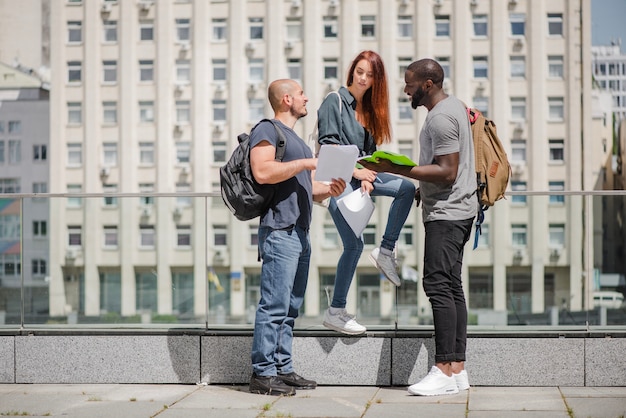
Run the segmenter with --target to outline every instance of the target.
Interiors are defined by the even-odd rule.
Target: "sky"
[[[612,39],[621,38],[621,51],[626,53],[626,0],[592,0],[592,45],[610,45]]]

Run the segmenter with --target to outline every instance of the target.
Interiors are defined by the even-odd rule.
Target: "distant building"
[[[595,85],[600,89],[611,93],[612,97],[612,107],[616,118],[615,129],[617,128],[619,121],[626,118],[626,54],[621,53],[621,42],[608,46],[592,46],[592,73]]]

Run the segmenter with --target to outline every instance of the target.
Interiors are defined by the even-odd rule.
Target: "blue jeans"
[[[425,231],[425,246],[423,287],[432,305],[435,334],[435,362],[442,362],[465,361],[467,326],[467,309],[463,291],[461,275],[464,245],[468,241],[473,223],[473,219],[458,221],[433,221],[424,223]]]
[[[361,236],[357,237],[345,220],[338,208],[336,200],[360,188],[360,181],[353,179],[340,197],[330,199],[329,210],[343,243],[343,252],[339,260],[336,272],[333,296],[331,306],[337,308],[345,308],[347,295],[352,280],[360,257],[362,253],[364,244]],[[371,196],[388,196],[394,198],[389,211],[386,228],[382,238],[381,247],[391,250],[394,249],[402,228],[411,210],[415,195],[415,187],[413,183],[400,177],[386,173],[378,173]]]
[[[262,262],[261,275],[260,300],[256,312],[251,356],[253,372],[260,376],[272,376],[293,372],[292,355],[293,327],[303,301],[308,279],[311,250],[308,231],[297,227],[287,230],[276,230],[266,227],[259,227],[259,250]]]

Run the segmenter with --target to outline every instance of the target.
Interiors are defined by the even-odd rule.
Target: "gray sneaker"
[[[366,327],[356,322],[354,315],[348,314],[346,310],[342,309],[336,313],[332,314],[329,307],[325,313],[323,324],[326,327],[339,332],[350,335],[356,335],[364,333],[366,331]]]
[[[374,248],[369,256],[370,260],[385,277],[396,286],[400,287],[401,283],[400,277],[397,272],[397,266],[395,258],[392,256],[381,253],[379,247]]]

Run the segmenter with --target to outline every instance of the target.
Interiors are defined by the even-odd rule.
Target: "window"
[[[526,224],[511,224],[512,236],[512,243],[514,247],[526,247],[527,243],[527,228]]]
[[[2,178],[4,179],[0,179],[0,193],[20,193],[21,189],[19,179],[14,179]],[[2,217],[0,217],[0,222],[2,219]]]
[[[153,60],[139,60],[139,70],[140,72],[139,77],[140,81],[148,82],[154,80],[154,64]]]
[[[5,162],[6,157],[5,156],[5,143],[4,141],[0,141],[0,164],[4,164]]]
[[[8,123],[8,133],[11,134],[21,134],[22,132],[22,128],[21,121],[19,120],[10,120]]]
[[[554,121],[563,121],[564,117],[564,99],[561,97],[548,97],[549,113],[549,120]]]
[[[523,139],[511,139],[511,162],[524,163],[526,162],[526,141]]]
[[[67,21],[68,31],[68,38],[67,42],[72,44],[77,43],[82,43],[82,21]]]
[[[154,191],[154,184],[150,183],[140,183],[139,186],[139,192],[142,193],[153,193]],[[152,196],[144,196],[140,197],[140,204],[143,206],[149,206],[154,204],[154,197]]]
[[[564,64],[562,55],[548,55],[548,77],[553,78],[563,79],[564,75]]]
[[[150,123],[154,121],[154,101],[139,101],[140,122],[145,123]]]
[[[9,147],[8,162],[11,164],[17,164],[21,162],[21,141],[19,140],[9,140],[8,143]]]
[[[81,247],[82,245],[82,227],[80,226],[72,225],[68,225],[68,246],[71,247]]]
[[[474,14],[473,17],[473,31],[474,37],[479,37],[483,38],[487,37],[488,33],[488,19],[487,15],[481,14]]]
[[[140,20],[139,25],[139,35],[140,41],[154,41],[154,24],[153,20]]]
[[[525,56],[510,56],[510,64],[511,78],[525,78],[526,65],[525,64]]]
[[[398,38],[403,39],[408,39],[412,38],[413,32],[413,23],[412,16],[398,16]]]
[[[103,63],[103,83],[108,84],[112,84],[117,82],[117,62],[114,60],[104,60]]]
[[[377,241],[376,234],[376,230],[375,226],[371,225],[367,225],[363,233],[363,241],[365,245],[370,246],[375,245]]]
[[[68,197],[66,201],[68,209],[69,208],[80,208],[82,205],[82,198],[78,197]],[[78,184],[68,184],[67,187],[67,192],[70,194],[77,194],[82,192],[82,186]]]
[[[140,225],[140,248],[154,248],[155,244],[155,233],[154,226],[150,225]]]
[[[565,239],[565,224],[549,224],[549,248],[554,249],[560,249],[564,247]]]
[[[227,79],[227,66],[226,59],[213,59],[212,63],[213,65],[213,81],[215,82],[224,83]]]
[[[252,83],[260,83],[264,81],[264,64],[263,59],[259,58],[249,59],[249,81]]]
[[[511,190],[517,192],[522,192],[527,190],[527,183],[524,181],[511,181]],[[527,195],[511,195],[511,204],[516,205],[525,205],[527,202]]]
[[[108,167],[117,166],[118,150],[117,143],[111,142],[104,142],[103,145],[103,166]]]
[[[549,161],[553,162],[564,163],[564,139],[549,139]]]
[[[337,80],[338,76],[338,64],[336,58],[324,58],[324,80]]]
[[[180,195],[176,197],[176,207],[190,207],[192,204],[192,197],[188,195],[191,191],[191,185],[188,183],[176,183],[176,193],[179,193]]]
[[[406,70],[413,60],[412,57],[399,57],[398,60],[398,75],[401,80],[404,81],[404,78]]]
[[[366,16],[361,16],[361,36],[364,38],[374,38],[375,36],[376,20],[375,16],[368,15]]]
[[[35,193],[48,193],[48,189],[47,184],[46,182],[34,182],[32,185],[32,192]]]
[[[103,123],[111,125],[117,123],[117,102],[111,101],[107,101],[102,103],[103,109]]]
[[[440,57],[435,57],[435,60],[438,61],[442,68],[444,72],[444,79],[450,79],[451,77],[450,57],[448,56],[438,56]],[[404,81],[404,75],[403,73],[402,78]]]
[[[188,84],[191,80],[191,70],[190,61],[186,59],[180,59],[176,61],[176,82],[180,84]]]
[[[189,124],[191,116],[190,101],[186,100],[177,100],[175,104],[176,108],[176,122],[179,124]]]
[[[103,23],[103,43],[113,43],[117,42],[117,21],[105,20]]]
[[[67,63],[68,67],[68,83],[73,83],[77,84],[81,82],[82,78],[82,63],[79,61],[70,61]]]
[[[103,229],[104,242],[103,243],[104,248],[109,248],[109,249],[118,247],[118,230],[117,226],[104,226]]]
[[[488,60],[486,56],[474,56],[473,59],[473,72],[474,78],[488,78]]]
[[[331,38],[338,38],[338,20],[336,16],[323,16],[323,26],[324,38],[328,39]]]
[[[559,13],[548,13],[547,17],[548,25],[548,34],[551,36],[563,36],[563,15]]]
[[[488,97],[482,96],[476,96],[474,97],[473,98],[473,104],[475,108],[479,111],[486,117],[488,117],[489,113],[489,101]]]
[[[217,99],[212,100],[213,114],[213,121],[216,122],[222,123],[226,121],[226,100]]]
[[[400,121],[413,121],[413,111],[411,105],[409,101],[406,97],[399,98],[398,107],[398,117]]]
[[[188,225],[177,225],[176,230],[177,240],[176,238],[177,247],[181,247],[188,248],[191,246],[191,227]]]
[[[138,271],[135,274],[136,298],[136,310],[140,312],[154,313],[158,312],[157,281],[157,276],[151,271],[142,272]]]
[[[525,14],[512,13],[510,16],[511,35],[515,37],[521,37],[525,36]]]
[[[212,19],[212,37],[213,41],[222,42],[227,41],[227,24],[226,19],[221,18]]]
[[[33,236],[36,237],[46,237],[47,235],[47,222],[45,221],[33,221],[32,225],[33,229]]]
[[[565,191],[565,185],[564,181],[549,181],[549,191]],[[549,203],[556,205],[563,205],[565,202],[565,196],[561,194],[562,195],[549,195]]]
[[[295,80],[300,84],[302,84],[301,79],[302,81],[302,67],[301,60],[297,58],[291,58],[287,60],[287,68],[288,78]]]
[[[225,162],[226,160],[227,153],[226,142],[222,141],[214,141],[212,142],[213,152],[213,161],[214,163],[221,162]]]
[[[176,272],[172,271],[172,307],[173,313],[182,314],[193,314],[194,298],[194,278],[192,273],[180,272]]]
[[[187,165],[190,161],[190,157],[191,147],[190,142],[185,141],[181,141],[176,143],[176,164],[182,164]]]
[[[302,25],[301,18],[287,18],[286,25],[286,40],[299,41],[302,39]]]
[[[0,119],[0,133],[4,133],[5,128],[4,121],[1,121]]]
[[[112,312],[121,313],[121,276],[119,272],[101,272],[99,277],[100,281],[100,306],[101,312],[105,313]]]
[[[249,241],[249,245],[254,247],[258,246],[259,241],[258,232],[258,225],[249,225],[249,235],[250,239]]]
[[[155,149],[154,142],[139,142],[139,161],[140,165],[154,165]]]
[[[522,97],[511,97],[511,119],[515,121],[526,121],[526,98]]]
[[[411,248],[413,245],[413,227],[414,226],[405,224],[402,228],[398,240],[398,245],[402,248]]]
[[[413,140],[409,139],[399,139],[398,142],[398,151],[402,154],[412,157],[414,153],[414,151]]]
[[[249,32],[250,40],[262,40],[264,36],[263,32],[264,28],[263,22],[263,18],[249,18]]]
[[[46,260],[42,259],[32,259],[31,263],[32,269],[32,275],[35,276],[45,276],[47,273],[47,265]]]
[[[78,125],[82,124],[82,102],[68,102],[67,104],[68,120],[68,124],[74,125]]]
[[[190,19],[176,19],[176,31],[177,41],[182,43],[186,43],[190,41]]]
[[[450,19],[448,15],[435,15],[435,37],[450,37]]]
[[[36,161],[46,161],[47,159],[47,145],[34,145],[33,148],[33,160]]]
[[[480,234],[478,237],[478,247],[485,248],[489,247],[490,243],[489,226],[489,224],[483,222],[480,228]],[[472,285],[474,284],[473,282]]]
[[[249,99],[249,121],[255,123],[259,121],[264,118],[264,106],[265,100],[261,99]]]
[[[213,235],[214,239],[213,242],[214,246],[220,246],[222,247],[227,245],[227,227],[224,225],[213,225]]]
[[[118,203],[118,198],[115,196],[105,196],[103,199],[103,203],[105,207],[117,207]],[[115,184],[104,184],[103,187],[103,192],[112,194],[117,193],[118,189],[117,185]]]
[[[68,166],[73,167],[77,167],[82,165],[82,144],[78,143],[67,143],[68,159]]]

